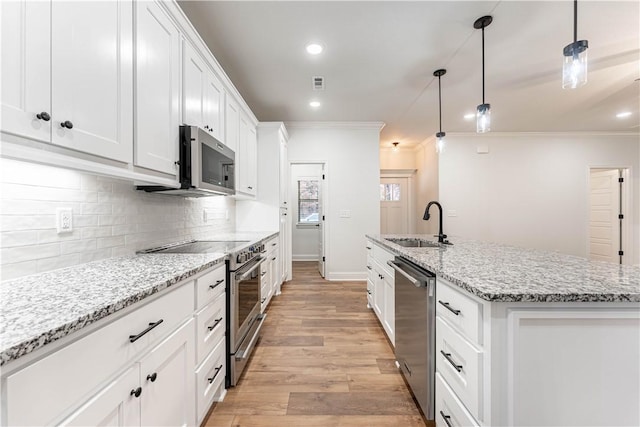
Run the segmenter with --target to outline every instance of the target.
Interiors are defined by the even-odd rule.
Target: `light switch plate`
[[[56,220],[57,232],[58,234],[69,233],[73,231],[73,212],[71,208],[56,208]]]
[[[350,218],[351,216],[351,211],[349,210],[341,210],[339,213],[339,217],[344,218]]]

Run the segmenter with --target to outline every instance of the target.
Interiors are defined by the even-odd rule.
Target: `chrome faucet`
[[[438,242],[448,244],[449,242],[445,239],[447,239],[447,235],[443,233],[443,213],[442,206],[436,201],[430,201],[427,205],[423,218],[423,220],[429,220],[430,218],[429,210],[432,205],[436,205],[439,210],[439,232],[437,236],[438,238]]]

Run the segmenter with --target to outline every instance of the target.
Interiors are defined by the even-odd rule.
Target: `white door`
[[[107,386],[88,402],[61,423],[60,426],[131,426],[140,425],[140,401],[142,390],[138,390],[140,381],[139,366],[137,365],[128,370],[122,375]]]
[[[326,262],[324,245],[325,223],[325,216],[323,200],[323,195],[325,186],[326,178],[324,171],[324,165],[322,165],[322,176],[318,186],[318,269],[320,274],[324,279],[325,275],[325,260]]]
[[[132,25],[133,13],[131,0],[86,2],[56,1],[51,3],[52,24],[51,77],[52,121],[52,143],[127,163],[131,162],[133,155],[133,80]]]
[[[589,255],[591,259],[616,263],[621,262],[618,253],[620,249],[620,221],[618,217],[620,210],[620,184],[618,180],[620,174],[618,169],[609,170],[595,169],[590,172],[590,206],[589,229]]]
[[[51,72],[50,55],[50,27],[51,21],[50,4],[45,2],[23,1],[1,1],[0,5],[1,23],[1,116],[0,123],[3,131],[47,142],[51,141],[51,119],[50,76]]]
[[[142,387],[141,404],[141,426],[190,426],[195,424],[195,408],[193,392],[194,388],[194,329],[193,320],[190,320],[150,352],[140,363]]]
[[[135,165],[170,174],[176,174],[177,169],[179,134],[180,33],[156,1],[136,1],[136,114]]]
[[[408,215],[408,182],[407,178],[381,178],[380,185],[381,200],[380,205],[381,212],[380,213],[381,225],[380,223],[381,234],[404,234],[408,232],[408,224],[409,220]]]

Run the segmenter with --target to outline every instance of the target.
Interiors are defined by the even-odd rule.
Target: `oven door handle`
[[[245,272],[241,272],[236,274],[235,278],[236,282],[244,280],[256,269],[265,261],[265,258],[260,257],[256,263],[248,270]]]

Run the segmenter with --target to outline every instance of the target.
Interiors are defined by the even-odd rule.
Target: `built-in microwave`
[[[216,139],[204,130],[196,126],[180,126],[179,159],[179,178],[180,188],[174,188],[162,186],[137,186],[138,190],[185,197],[203,197],[217,195],[235,195],[235,153],[228,147]]]

